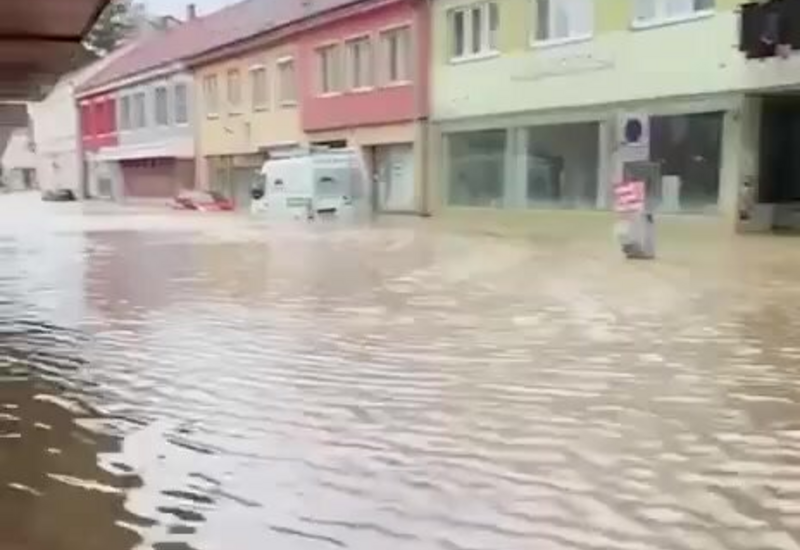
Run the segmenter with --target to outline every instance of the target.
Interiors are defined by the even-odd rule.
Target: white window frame
[[[316,76],[316,84],[317,94],[322,97],[333,96],[341,94],[343,86],[343,63],[342,44],[338,42],[332,42],[330,43],[322,44],[315,48]],[[325,52],[333,52],[333,66],[326,69],[325,62]],[[330,83],[325,82],[326,73],[330,75],[332,79]]]
[[[242,77],[241,70],[237,67],[226,70],[226,100],[227,112],[232,115],[237,115],[242,113],[243,104],[243,98]],[[232,86],[235,82],[236,87]],[[235,95],[238,97],[233,97]]]
[[[410,23],[403,24],[381,29],[379,35],[379,53],[380,57],[379,65],[381,68],[380,81],[382,86],[390,87],[395,86],[409,85],[413,82],[413,78],[415,63],[415,53],[413,39],[412,27]],[[405,49],[402,53],[406,59],[399,59],[399,66],[404,66],[403,70],[407,74],[402,75],[398,78],[394,78],[390,73],[391,61],[391,49],[389,43],[391,37],[401,35],[405,35]]]
[[[137,91],[132,96],[133,100],[132,101],[133,107],[132,111],[133,115],[133,121],[132,128],[139,129],[147,128],[149,119],[147,111],[147,102],[146,93],[143,91]]]
[[[718,0],[711,0],[711,7],[701,8],[692,7],[692,8],[679,13],[670,14],[669,10],[670,3],[676,0],[634,0],[631,25],[635,29],[643,29],[680,23],[713,16],[715,12],[716,4]],[[654,14],[652,17],[646,18],[639,17],[640,10],[640,6],[647,2],[652,3]],[[688,3],[695,4],[698,0],[684,0]]]
[[[118,126],[120,132],[129,132],[132,128],[132,96],[127,94],[120,96],[119,101],[120,118]],[[127,106],[127,117],[125,116],[126,110],[123,106]]]
[[[248,86],[251,110],[255,112],[262,111],[266,111],[270,109],[271,102],[271,98],[269,80],[269,72],[266,65],[259,63],[250,66],[248,70]],[[255,92],[256,75],[263,75],[263,84],[264,98],[258,102],[256,101]]]
[[[217,118],[219,115],[219,81],[217,73],[213,74],[207,75],[203,78],[203,102],[207,118]]]
[[[595,30],[595,17],[596,13],[595,0],[532,0],[532,16],[535,23],[532,27],[530,39],[531,45],[536,47],[553,46],[575,42],[589,40],[593,37]],[[557,12],[554,8],[558,3],[571,4],[581,7],[587,11],[584,16],[590,23],[590,28],[584,32],[574,32],[561,36],[554,36],[554,29],[552,28],[554,24],[553,18]],[[537,34],[539,26],[538,16],[539,4],[544,1],[547,1],[550,5],[549,13],[550,21],[548,21],[548,37],[539,37]]]
[[[177,82],[173,87],[172,92],[174,104],[174,122],[176,126],[184,126],[189,124],[191,116],[191,112],[189,98],[189,84],[186,82]],[[185,119],[180,121],[177,114],[180,112],[178,107],[179,103],[178,98],[179,97],[178,90],[182,88],[184,92],[183,96]]]
[[[277,103],[282,108],[290,108],[296,106],[298,102],[297,96],[298,90],[296,80],[296,69],[293,56],[287,56],[276,59],[276,75],[275,82]],[[284,93],[286,90],[285,86],[286,82],[286,75],[287,67],[291,67],[291,76],[290,88],[292,91],[292,97],[287,99]]]
[[[166,127],[170,125],[170,111],[169,90],[168,85],[164,84],[153,87],[153,118],[155,126],[160,127]],[[163,98],[164,102],[163,107],[164,120],[159,120],[159,92],[163,92]]]
[[[475,3],[450,10],[447,15],[448,25],[448,54],[451,62],[459,62],[482,59],[499,55],[498,44],[500,19],[499,10],[499,4],[497,0]],[[464,51],[459,53],[453,51],[455,42],[455,28],[454,21],[457,13],[463,17]],[[480,14],[480,38],[477,49],[475,48],[476,42],[473,35],[473,18],[476,11]],[[496,16],[497,28],[491,29],[492,12],[493,8]]]
[[[356,92],[367,91],[374,89],[375,85],[375,65],[374,46],[371,34],[365,34],[349,38],[344,43],[344,49],[346,70],[347,90]],[[365,82],[359,83],[355,82],[356,71],[355,60],[356,45],[360,45],[366,43],[367,67],[367,73]]]

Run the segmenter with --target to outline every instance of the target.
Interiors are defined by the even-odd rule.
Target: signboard
[[[631,181],[625,181],[617,183],[614,188],[615,204],[615,210],[619,213],[634,213],[644,211],[646,196],[646,189],[645,182],[640,180],[633,180]]]

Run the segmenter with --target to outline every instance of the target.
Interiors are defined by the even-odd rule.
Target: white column
[[[610,208],[610,197],[613,177],[612,176],[612,163],[614,152],[614,142],[612,138],[613,124],[607,119],[599,122],[598,129],[598,155],[597,188],[596,207],[599,209],[605,209]]]
[[[527,207],[527,151],[528,133],[525,128],[510,128],[508,132],[506,155],[504,198],[504,207],[511,209],[523,209]]]

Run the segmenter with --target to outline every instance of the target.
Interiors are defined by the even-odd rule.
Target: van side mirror
[[[255,184],[251,189],[251,196],[253,200],[260,200],[264,197],[265,193],[265,188],[263,184]]]

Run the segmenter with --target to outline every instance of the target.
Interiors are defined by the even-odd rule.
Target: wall
[[[114,95],[105,93],[83,98],[79,101],[81,137],[84,151],[96,151],[103,147],[116,146],[118,142],[116,131],[116,101]]]
[[[73,82],[68,80],[60,83],[42,102],[32,103],[28,105],[36,147],[36,167],[39,184],[42,189],[68,188],[77,193],[80,189],[80,172],[77,160],[78,114],[73,96]]]
[[[252,153],[263,147],[285,143],[304,143],[304,139],[297,106],[278,106],[277,74],[276,63],[278,59],[289,57],[297,58],[294,44],[286,43],[267,50],[262,50],[246,56],[227,60],[200,68],[195,73],[197,99],[195,116],[198,121],[198,157]],[[253,110],[248,72],[251,66],[258,64],[266,66],[268,75],[270,103],[265,110]],[[242,106],[241,113],[231,115],[226,96],[226,75],[228,70],[239,68],[242,84]],[[208,116],[202,92],[204,78],[212,74],[217,74],[220,103],[220,113],[213,117]],[[198,174],[205,174],[206,170],[198,165]],[[297,63],[295,59],[295,73],[297,76]]]
[[[133,146],[145,144],[169,146],[170,142],[177,140],[193,140],[193,92],[194,82],[191,73],[176,73],[164,78],[155,79],[117,90],[117,120],[119,120],[120,98],[124,95],[131,96],[138,92],[145,92],[146,127],[125,130],[119,129],[119,146]],[[165,126],[155,125],[155,89],[161,86],[167,86],[170,117],[170,124]],[[187,108],[189,115],[189,123],[179,124],[174,123],[175,112],[174,105],[174,86],[179,83],[187,84]]]
[[[410,121],[427,115],[427,103],[424,94],[419,94],[415,84],[419,84],[423,89],[427,88],[427,71],[428,43],[426,2],[399,2],[361,13],[305,33],[299,41],[299,69],[303,127],[307,132],[356,126],[387,124]],[[412,78],[416,82],[403,85],[376,86],[366,90],[350,91],[320,96],[318,92],[318,65],[316,49],[321,45],[336,42],[343,46],[344,40],[369,34],[372,39],[374,78],[378,73],[379,57],[378,34],[380,30],[408,24],[411,28],[412,51],[417,54],[412,63],[412,75],[418,67],[421,78]],[[424,61],[425,67],[420,66]]]
[[[653,98],[712,94],[744,89],[748,80],[744,59],[736,48],[738,17],[733,0],[717,0],[718,12],[712,16],[672,25],[636,30],[630,28],[631,0],[602,0],[603,9],[596,9],[595,36],[589,40],[548,47],[529,46],[529,33],[533,25],[529,0],[504,0],[499,2],[500,16],[499,56],[468,62],[450,62],[447,58],[447,11],[453,7],[464,4],[463,0],[443,0],[434,4],[433,25],[434,47],[432,118],[442,120],[520,112],[532,110],[542,111],[612,103],[643,101]]]

